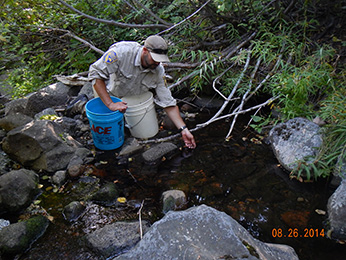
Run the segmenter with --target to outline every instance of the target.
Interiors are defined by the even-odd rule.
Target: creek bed
[[[123,193],[119,194],[133,204],[127,207],[113,206],[106,212],[101,212],[99,208],[88,208],[101,216],[96,220],[83,218],[75,223],[67,223],[62,216],[62,208],[73,200],[72,188],[78,180],[71,180],[62,193],[57,193],[50,190],[41,195],[42,205],[54,219],[46,233],[33,245],[32,249],[17,259],[84,259],[100,259],[94,253],[85,247],[82,241],[85,233],[92,232],[91,221],[101,226],[118,219],[137,219],[138,206],[144,201],[143,218],[153,222],[163,217],[161,200],[161,195],[165,190],[176,189],[184,191],[188,199],[186,208],[203,204],[211,206],[230,215],[241,224],[256,238],[264,242],[286,244],[293,247],[301,260],[344,259],[346,252],[346,247],[326,238],[326,233],[323,234],[324,224],[327,218],[326,211],[327,200],[334,190],[329,188],[327,180],[323,179],[316,182],[304,183],[288,178],[288,173],[281,169],[270,148],[256,133],[246,130],[239,124],[228,142],[224,138],[228,130],[228,123],[215,123],[195,133],[198,147],[193,151],[183,149],[173,157],[165,160],[156,165],[147,165],[142,162],[140,154],[132,157],[131,161],[121,162],[115,159],[115,151],[98,152],[95,161],[107,162],[94,167],[93,173],[100,180],[114,181]]]

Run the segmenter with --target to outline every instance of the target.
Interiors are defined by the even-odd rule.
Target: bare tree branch
[[[227,100],[227,98],[217,89],[215,85],[217,84],[215,83],[219,83],[219,79],[226,73],[234,66],[234,62],[232,65],[225,70],[217,77],[213,80],[213,84],[212,85],[214,90],[225,100]]]
[[[123,28],[139,28],[143,29],[148,28],[155,29],[160,28],[160,29],[164,28],[168,28],[169,26],[162,24],[129,24],[113,21],[115,20],[109,20],[96,18],[92,16],[86,14],[80,11],[68,4],[62,0],[58,0],[59,2],[74,12],[79,14],[88,19],[101,23],[113,25]]]
[[[73,38],[81,42],[85,45],[92,49],[98,53],[102,55],[104,54],[104,52],[85,40],[79,37],[67,30],[61,29],[53,29],[52,27],[52,30],[61,31],[61,32],[65,32],[65,35],[61,36],[62,37],[68,36]]]
[[[242,72],[231,92],[227,98],[224,102],[222,106],[219,110],[210,120],[211,121],[216,118],[221,114],[233,97],[241,81],[245,74],[246,70],[247,70],[250,63],[250,56],[249,54],[246,63]]]
[[[251,75],[249,85],[248,83],[248,88],[247,90],[243,96],[240,105],[233,111],[240,111],[243,109],[246,99],[247,95],[250,93],[252,86],[253,81],[260,64],[261,60],[260,58],[259,58],[256,63],[256,65]],[[233,120],[228,133],[226,137],[227,140],[230,136],[232,132],[236,122],[237,118],[238,118],[238,114],[234,116]],[[249,54],[250,56],[250,51]]]
[[[282,55],[279,55],[278,59],[276,63],[273,68],[260,83],[255,89],[246,99],[247,102],[263,85],[275,72],[278,67],[279,64],[281,60]]]
[[[185,63],[175,62],[172,62],[168,63],[164,63],[164,67],[167,68],[176,68],[191,69],[195,68],[201,64],[200,62],[192,63]]]
[[[234,48],[231,49],[224,53],[222,58],[219,59],[218,62],[219,63],[223,62],[228,59],[236,52],[242,47],[255,37],[255,36],[257,32],[254,32]],[[204,63],[185,64],[178,63],[170,64],[168,63],[163,65],[166,67],[174,67],[189,68],[190,65],[192,69]],[[182,79],[175,83],[169,86],[168,88],[171,89],[178,86],[189,79],[197,74],[197,73],[198,72],[194,71],[193,72],[186,76]],[[213,84],[214,90],[215,88],[215,84],[217,80],[214,80]],[[222,93],[221,96],[223,96]]]
[[[172,26],[172,24],[165,21],[155,14],[148,8],[143,4],[140,2],[136,0],[133,0],[134,2],[140,6],[151,16],[157,21],[158,21],[163,24],[168,26]],[[130,6],[132,7],[128,1],[124,0],[122,0]]]
[[[236,52],[246,44],[252,40],[255,36],[257,33],[258,32],[254,32],[249,36],[245,38],[247,39],[245,39],[239,44],[234,48],[233,48],[229,51],[230,50],[225,51],[223,56],[224,56],[222,60],[223,61],[228,59]]]
[[[271,103],[277,99],[279,97],[273,97],[275,98],[270,98],[266,101],[258,105],[252,107],[245,110],[243,110],[236,112],[232,112],[232,113],[221,116],[212,120],[207,121],[206,123],[197,125],[195,129],[197,130],[210,124],[216,121],[228,118],[238,114],[244,114],[254,110],[256,110],[259,108],[261,108]],[[196,131],[193,129],[189,131]]]
[[[189,16],[183,20],[169,28],[165,30],[160,32],[159,34],[162,34],[167,32],[178,26],[191,18],[195,15],[207,5],[207,4],[211,1],[209,0],[205,3],[197,10]]]
[[[198,74],[198,72],[197,71],[193,71],[193,72],[179,80],[175,83],[169,86],[168,89],[171,89],[181,84],[189,79],[194,76]]]

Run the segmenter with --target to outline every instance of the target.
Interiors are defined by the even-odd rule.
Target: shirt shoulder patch
[[[106,63],[111,64],[117,61],[118,59],[117,55],[116,55],[115,51],[108,51],[104,56],[103,61]]]

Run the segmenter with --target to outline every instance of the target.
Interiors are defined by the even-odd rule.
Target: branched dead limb
[[[216,93],[217,92],[224,100],[228,100],[227,99],[216,87],[216,83],[219,83],[219,79],[232,68],[235,64],[233,63],[232,65],[225,70],[218,76],[213,80],[212,86]]]
[[[282,55],[279,55],[279,56],[276,63],[272,69],[260,83],[255,89],[246,99],[247,102],[263,85],[275,72],[276,71],[281,60]]]
[[[173,62],[169,62],[171,63],[165,63],[163,64],[165,68],[177,68],[188,69],[192,69],[197,67],[201,64],[200,62],[190,63]]]
[[[251,72],[250,80],[247,90],[243,96],[239,106],[233,111],[240,111],[243,109],[247,95],[249,94],[252,88],[252,85],[253,81],[258,69],[261,62],[261,59],[259,58],[256,63],[255,67],[252,73]],[[234,116],[228,133],[226,137],[226,139],[229,139],[235,125],[236,121],[238,117],[238,114]],[[250,56],[250,51],[249,54]]]
[[[155,29],[159,28],[160,29],[166,28],[170,27],[164,24],[129,24],[118,22],[117,22],[113,20],[100,19],[86,14],[80,11],[68,4],[62,0],[58,0],[59,2],[74,12],[79,14],[84,17],[91,20],[101,23],[113,25],[122,28],[141,28],[143,29],[148,28]]]
[[[273,97],[275,98],[271,98],[264,102],[260,104],[247,109],[236,112],[235,112],[218,117],[201,124],[198,124],[195,128],[191,129],[189,129],[190,132],[194,132],[209,125],[210,124],[219,120],[225,119],[236,115],[244,114],[250,112],[254,110],[257,110],[271,103],[277,99],[279,97]],[[141,144],[158,143],[159,143],[168,141],[176,139],[181,137],[181,136],[182,135],[179,133],[172,135],[163,138],[153,139],[143,140],[137,141]]]
[[[181,134],[179,133],[172,135],[162,138],[153,139],[143,140],[139,140],[138,143],[141,144],[155,143],[159,143],[173,140],[178,138],[181,137]],[[194,131],[196,130],[191,129],[190,132]]]
[[[242,72],[231,92],[219,110],[209,121],[211,121],[218,117],[223,111],[227,106],[228,104],[232,99],[235,93],[238,88],[238,87],[246,72],[250,63],[250,59],[251,55],[249,50],[249,55],[248,55],[246,63]]]
[[[104,51],[101,50],[96,47],[89,42],[77,36],[70,31],[65,29],[56,28],[45,26],[39,28],[45,33],[50,32],[57,32],[63,34],[59,36],[50,36],[50,37],[55,39],[59,39],[59,40],[61,44],[62,38],[67,37],[73,38],[82,43],[86,46],[98,53],[102,55],[103,55]],[[64,48],[62,43],[61,45],[60,43],[61,48]],[[53,51],[51,50],[47,50],[47,52],[49,51]],[[57,48],[53,49],[56,50],[56,49]]]
[[[248,113],[249,112],[265,106],[268,104],[269,104],[276,100],[279,97],[273,97],[275,98],[271,98],[264,102],[260,104],[247,109],[236,112],[231,113],[212,119],[214,120],[209,120],[206,122],[202,124],[198,124],[196,127],[196,128],[189,130],[191,131],[195,131],[208,125],[219,120],[225,119],[236,115]]]

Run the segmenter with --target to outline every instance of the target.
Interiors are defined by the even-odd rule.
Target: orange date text
[[[272,231],[272,237],[279,238],[312,238],[323,237],[325,236],[324,229],[310,228],[305,228],[302,230],[297,229],[299,228],[288,228],[287,230],[280,228],[273,228]]]

